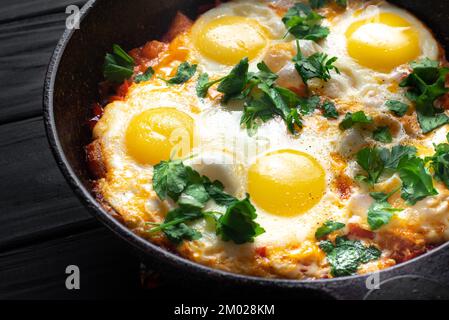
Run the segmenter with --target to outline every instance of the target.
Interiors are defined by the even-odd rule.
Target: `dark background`
[[[0,192],[0,299],[91,298],[129,298],[142,296],[139,272],[139,262],[121,241],[91,217],[69,188],[55,163],[46,139],[42,116],[42,95],[45,72],[53,50],[65,27],[65,7],[71,4],[82,6],[86,0],[0,0],[0,19]],[[66,267],[73,264],[79,266],[81,273],[81,290],[68,291],[65,287]]]

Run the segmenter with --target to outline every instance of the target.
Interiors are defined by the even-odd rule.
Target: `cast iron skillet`
[[[368,276],[356,276],[334,279],[307,281],[285,280],[271,280],[232,274],[198,265],[166,251],[135,235],[111,217],[96,201],[89,188],[89,176],[86,165],[83,147],[90,142],[91,133],[85,121],[91,116],[89,106],[97,100],[97,85],[102,79],[101,70],[105,52],[110,51],[112,44],[117,43],[128,49],[139,46],[152,39],[158,39],[166,30],[177,9],[193,17],[199,5],[210,2],[206,0],[166,0],[162,1],[140,0],[90,0],[81,10],[82,21],[80,30],[66,30],[58,44],[51,60],[45,82],[44,101],[45,123],[49,141],[58,164],[68,182],[93,215],[120,237],[129,242],[144,261],[157,262],[165,268],[171,268],[186,277],[205,278],[223,285],[256,288],[273,292],[273,290],[293,291],[299,297],[316,297],[346,299],[412,298],[416,299],[437,298],[449,298],[449,267],[449,242],[430,252],[408,262],[380,272],[381,290],[368,289],[366,283]],[[449,50],[449,29],[446,21],[449,16],[449,7],[446,0],[435,0],[431,2],[419,0],[398,0],[393,2],[413,12],[433,30],[441,43]]]

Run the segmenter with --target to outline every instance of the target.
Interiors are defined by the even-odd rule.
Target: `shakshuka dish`
[[[117,43],[105,55],[103,70],[105,80],[99,85],[101,100],[93,106],[94,117],[90,122],[93,132],[92,143],[86,146],[88,164],[93,176],[93,190],[103,207],[136,234],[168,250],[197,263],[229,272],[269,278],[318,279],[369,273],[390,267],[418,256],[449,240],[449,77],[444,51],[430,30],[412,14],[385,1],[331,0],[296,1],[284,0],[216,1],[213,5],[200,7],[197,17],[188,17],[179,11],[162,39],[152,39],[141,47],[127,51]]]

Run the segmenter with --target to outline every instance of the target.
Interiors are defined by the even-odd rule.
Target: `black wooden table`
[[[66,7],[72,4],[82,6],[86,0],[1,0],[0,16],[0,175],[1,179],[0,202],[0,298],[16,299],[25,298],[37,299],[54,298],[118,298],[139,297],[142,293],[139,276],[139,262],[115,236],[92,218],[70,190],[56,165],[47,143],[42,118],[42,89],[45,72],[52,52],[65,27]],[[81,272],[81,290],[67,290],[65,286],[67,265],[77,265]]]

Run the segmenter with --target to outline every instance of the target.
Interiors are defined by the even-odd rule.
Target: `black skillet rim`
[[[66,158],[59,139],[53,112],[53,98],[55,82],[61,59],[65,52],[65,48],[70,41],[75,30],[66,29],[59,41],[52,55],[45,78],[43,99],[44,121],[47,137],[58,166],[72,189],[93,216],[112,231],[148,257],[158,259],[161,263],[190,272],[194,275],[213,280],[226,280],[233,284],[241,284],[283,288],[321,290],[327,292],[326,284],[342,284],[346,286],[355,281],[366,280],[370,274],[364,275],[356,275],[338,278],[309,280],[269,279],[232,273],[201,265],[181,257],[162,248],[138,236],[115,219],[96,201],[92,195],[83,185],[77,176]],[[449,241],[434,249],[410,260],[380,271],[380,276],[394,273],[399,269],[431,256],[449,247]],[[90,0],[80,9],[80,16],[81,22],[89,13],[99,0]]]

